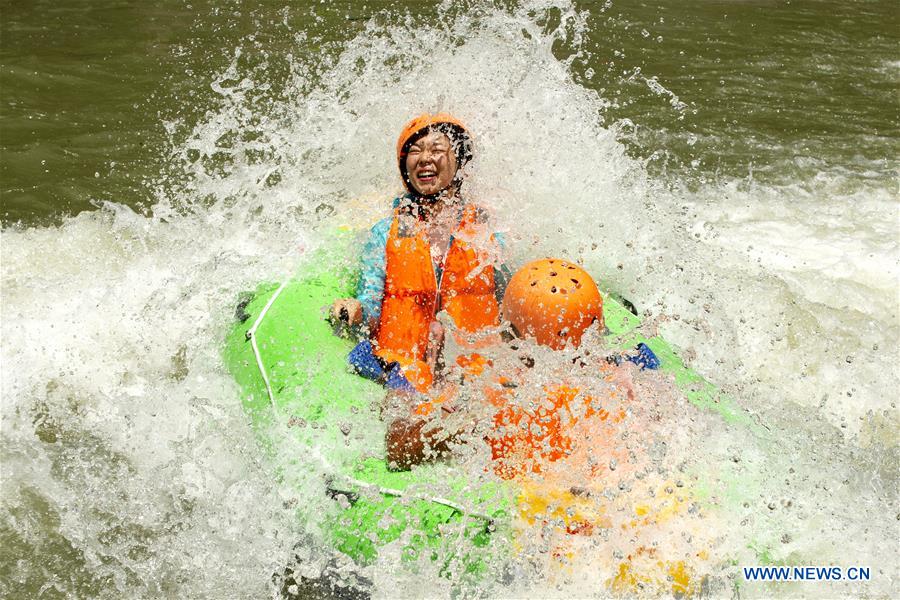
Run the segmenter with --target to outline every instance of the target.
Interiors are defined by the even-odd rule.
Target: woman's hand
[[[336,322],[342,322],[350,326],[355,326],[361,324],[363,320],[363,312],[361,303],[357,300],[353,298],[339,299],[334,302],[331,308],[331,313],[332,319]]]

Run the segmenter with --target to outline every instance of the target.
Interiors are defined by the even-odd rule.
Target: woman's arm
[[[361,270],[357,290],[357,300],[361,303],[364,322],[372,328],[379,321],[383,301],[386,272],[386,246],[391,224],[392,217],[387,217],[374,225],[370,231],[369,236],[363,247],[361,257]]]
[[[336,300],[332,306],[332,318],[339,322],[343,321],[352,327],[363,323],[372,332],[380,317],[384,292],[386,268],[386,245],[392,219],[387,217],[373,226],[363,247],[360,258],[360,274],[355,298],[345,298]]]

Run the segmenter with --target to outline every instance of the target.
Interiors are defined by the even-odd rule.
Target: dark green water
[[[678,173],[681,180],[693,182],[719,177],[754,177],[780,183],[803,183],[823,172],[841,173],[851,187],[872,180],[891,186],[898,148],[899,14],[895,2],[667,2],[580,2],[577,8],[591,12],[588,39],[578,45],[572,68],[577,80],[611,102],[603,114],[608,123],[634,123],[620,131],[635,156],[652,157],[651,170]],[[272,65],[272,86],[277,89],[286,56],[332,56],[374,16],[382,22],[408,14],[427,23],[437,12],[429,3],[383,2],[212,3],[206,2],[19,2],[4,0],[0,36],[0,178],[3,222],[44,223],[110,200],[139,208],[154,202],[147,183],[160,179],[173,138],[165,123],[191,124],[220,99],[210,88],[211,76],[225,68],[239,45],[248,48],[248,60],[266,60]],[[563,59],[573,53],[572,41],[557,41],[554,52]],[[653,91],[646,80],[655,80],[663,87]],[[458,10],[477,10],[477,4],[463,4]]]

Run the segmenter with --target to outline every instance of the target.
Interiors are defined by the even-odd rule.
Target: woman
[[[356,298],[337,300],[332,307],[333,316],[352,325],[366,325],[374,351],[386,374],[396,369],[413,388],[423,393],[429,390],[433,382],[444,334],[435,314],[445,310],[459,331],[466,335],[499,325],[499,302],[508,273],[500,260],[500,237],[488,229],[486,212],[461,195],[464,167],[472,158],[471,137],[463,124],[453,116],[441,113],[420,115],[405,126],[397,142],[398,167],[407,193],[393,202],[393,214],[374,225],[363,250],[361,276]],[[366,340],[354,352],[368,348]]]

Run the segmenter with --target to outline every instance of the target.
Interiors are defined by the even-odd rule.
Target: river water
[[[868,565],[873,581],[853,586],[742,587],[742,595],[894,597],[898,592],[898,297],[900,216],[897,203],[899,15],[893,2],[662,1],[657,3],[536,1],[518,2],[212,3],[1,3],[0,187],[2,191],[2,511],[0,515],[0,591],[4,597],[259,597],[273,593],[271,579],[304,536],[240,409],[239,392],[223,366],[219,351],[239,291],[293,274],[336,227],[364,228],[381,216],[398,188],[392,148],[401,124],[419,112],[445,110],[458,115],[474,132],[478,151],[466,187],[494,210],[510,241],[513,264],[552,253],[581,260],[606,288],[626,296],[701,374],[727,392],[773,435],[766,448],[773,473],[792,475],[765,488],[748,514],[803,502],[803,515],[758,523],[756,535],[771,534],[770,556],[794,564]],[[566,594],[577,588],[545,588],[537,573],[521,587],[485,582],[485,595]],[[404,576],[399,565],[379,564],[373,595],[392,597]],[[707,426],[696,447],[722,446],[734,455],[758,451]],[[409,594],[452,593],[435,573]],[[733,538],[738,517],[721,524],[723,537]]]

